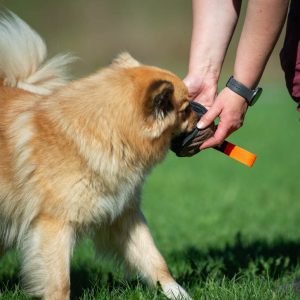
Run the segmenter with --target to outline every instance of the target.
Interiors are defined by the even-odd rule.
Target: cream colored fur
[[[140,208],[140,198],[142,185],[151,168],[165,157],[174,134],[190,130],[195,126],[196,118],[195,114],[185,115],[185,108],[188,104],[187,91],[182,81],[170,72],[157,68],[142,65],[126,53],[121,55],[109,66],[84,79],[68,83],[65,76],[65,65],[73,60],[69,55],[57,56],[46,62],[46,47],[39,35],[15,15],[10,13],[0,19],[0,224],[0,239],[7,248],[16,244],[23,254],[22,273],[26,290],[31,294],[48,300],[69,299],[70,290],[69,267],[76,234],[87,228],[92,228],[95,233],[95,243],[99,251],[109,251],[120,257],[130,269],[137,271],[152,285],[159,281],[166,295],[172,299],[190,299],[186,293],[173,279],[162,256],[156,248]]]
[[[37,94],[46,95],[50,94],[59,87],[65,85],[67,79],[65,66],[76,59],[71,54],[62,54],[54,57],[46,62],[45,61],[47,54],[47,49],[45,44],[41,37],[23,21],[10,11],[7,15],[2,15],[0,22],[0,70],[4,79],[4,85],[13,87],[17,87]]]

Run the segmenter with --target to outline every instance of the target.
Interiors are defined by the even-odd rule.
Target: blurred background
[[[47,43],[50,55],[62,52],[69,51],[79,56],[82,60],[73,68],[76,75],[81,76],[94,71],[98,68],[108,64],[119,52],[128,51],[141,62],[158,66],[169,69],[183,77],[187,71],[192,24],[192,12],[191,1],[173,0],[166,0],[162,1],[156,0],[149,1],[127,0],[78,0],[74,1],[68,0],[39,1],[35,0],[1,0],[2,7],[13,11],[29,23],[34,29],[40,33]],[[278,55],[282,42],[281,38],[269,62],[263,81],[271,82],[276,79],[282,80],[282,75],[279,64]],[[223,77],[227,79],[228,75],[232,73],[233,63],[238,37],[241,29],[240,21],[226,59],[224,67]],[[247,3],[244,1],[240,20],[242,21]]]
[[[249,109],[244,126],[228,139],[258,155],[256,163],[251,170],[213,150],[207,150],[191,158],[177,158],[171,152],[165,161],[153,171],[145,186],[143,207],[157,244],[171,264],[172,273],[179,277],[193,269],[194,274],[202,274],[205,267],[208,275],[214,267],[222,280],[248,269],[243,274],[268,274],[268,284],[279,277],[286,278],[300,270],[298,258],[300,247],[299,217],[300,213],[300,176],[299,172],[300,134],[300,115],[296,110],[296,106],[287,93],[279,61],[279,53],[283,43],[282,34],[264,73],[260,86],[264,87],[264,93],[256,105]],[[71,52],[81,58],[72,68],[72,73],[76,79],[109,64],[119,52],[128,51],[137,59],[146,64],[154,65],[171,70],[183,78],[187,72],[192,23],[191,0],[153,0],[149,1],[129,0],[53,0],[49,1],[27,0],[1,0],[1,7],[10,9],[31,25],[47,42],[50,56],[63,52]],[[236,48],[247,1],[244,1],[240,20],[226,58],[220,82],[221,87],[232,73]],[[75,261],[89,260],[88,247],[83,244],[75,254]],[[277,275],[272,277],[270,271],[276,268]],[[192,286],[193,276],[186,277]],[[236,299],[247,299],[239,295]],[[95,265],[94,261],[90,260],[90,265]],[[196,257],[192,264],[190,258]],[[263,299],[262,294],[256,299]],[[198,287],[195,283],[195,294]]]

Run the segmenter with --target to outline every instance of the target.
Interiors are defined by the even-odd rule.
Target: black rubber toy
[[[195,128],[192,132],[188,133],[184,133],[173,139],[171,145],[171,150],[176,153],[177,156],[184,156],[182,155],[181,155],[182,149],[190,145],[199,132],[199,130],[196,126]],[[192,100],[190,104],[192,109],[196,113],[198,117],[198,121],[200,120],[203,115],[207,112],[207,110],[204,106],[199,103],[193,101]]]

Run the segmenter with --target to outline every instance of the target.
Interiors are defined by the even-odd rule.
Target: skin
[[[241,127],[247,110],[247,104],[245,99],[225,87],[217,96],[217,85],[225,55],[236,25],[240,11],[241,1],[235,0],[228,1],[210,0],[193,0],[193,29],[188,73],[184,81],[188,88],[190,97],[208,108],[208,111],[198,124],[198,128],[206,128],[219,116],[219,123],[215,135],[208,139],[200,146],[201,150],[219,145],[233,132]],[[246,14],[240,39],[238,45],[235,61],[233,75],[237,80],[249,88],[255,88],[261,77],[268,60],[277,41],[285,20],[289,2],[288,0],[249,0]]]

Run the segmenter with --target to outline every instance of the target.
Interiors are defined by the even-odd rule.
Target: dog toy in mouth
[[[213,135],[215,129],[215,125],[212,125],[206,129],[200,130],[196,127],[192,132],[182,134],[172,140],[171,150],[175,152],[177,156],[191,156],[195,154],[200,151],[199,148],[201,144],[208,138]],[[246,150],[227,141],[224,141],[221,145],[214,148],[219,151],[245,165],[249,167],[252,167],[256,159],[256,155]],[[192,110],[198,115],[198,122],[207,111],[207,109],[199,103],[192,101],[191,104]]]

